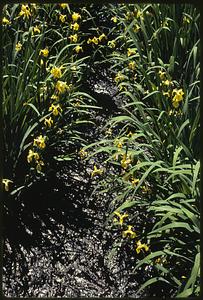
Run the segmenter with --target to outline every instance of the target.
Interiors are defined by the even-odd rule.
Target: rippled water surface
[[[3,290],[5,295],[9,297],[122,297],[136,297],[137,285],[135,275],[132,271],[132,262],[128,264],[125,254],[112,256],[112,232],[108,230],[105,222],[108,215],[109,202],[112,200],[109,195],[100,196],[93,192],[96,183],[90,179],[90,171],[93,165],[94,161],[84,164],[79,160],[73,163],[63,162],[53,162],[52,171],[44,178],[34,183],[26,190],[20,193],[20,197],[11,197],[6,200],[8,215],[5,211],[4,225],[5,233],[3,273]],[[99,113],[96,118],[98,125],[89,129],[88,136],[98,137],[102,136],[101,128],[104,123],[111,104],[107,94],[101,96],[104,91],[104,84],[100,83],[95,86],[100,99],[104,99],[104,114]],[[115,104],[111,106],[115,110]],[[111,88],[112,93],[116,92]]]

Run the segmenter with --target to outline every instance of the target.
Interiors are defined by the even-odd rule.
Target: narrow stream
[[[7,199],[11,214],[5,216],[5,235],[3,271],[3,289],[5,296],[10,297],[138,297],[136,291],[138,287],[136,276],[132,271],[133,260],[128,264],[127,254],[118,255],[111,259],[112,241],[112,232],[106,228],[105,223],[108,212],[108,204],[112,200],[110,195],[102,196],[92,193],[96,182],[91,180],[89,171],[92,166],[93,162],[84,163],[80,159],[76,162],[59,162],[55,161],[52,167],[53,171],[44,178],[34,184],[28,189],[22,192],[19,197]],[[101,95],[100,99],[104,99],[103,114],[99,113],[97,117],[99,127],[91,128],[93,135],[97,138],[102,135],[101,129],[106,120],[106,115],[111,107],[115,110],[115,104],[112,105],[112,96],[103,93],[109,90],[105,88],[105,84],[96,85],[96,92]],[[116,104],[119,105],[119,97]]]

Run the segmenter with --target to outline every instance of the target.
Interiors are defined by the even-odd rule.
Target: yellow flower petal
[[[48,57],[49,53],[49,52],[48,48],[46,48],[41,50],[40,51],[39,53],[41,56]]]
[[[13,183],[13,181],[9,179],[2,179],[2,182],[4,186],[5,191],[9,191],[9,184],[12,183]]]

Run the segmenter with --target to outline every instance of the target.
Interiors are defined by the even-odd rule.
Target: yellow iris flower
[[[94,36],[92,40],[92,44],[93,43],[96,45],[98,45],[98,38]]]
[[[5,191],[9,191],[9,184],[12,183],[13,183],[13,181],[8,179],[2,179],[2,182],[4,186]]]
[[[111,40],[110,42],[109,40],[107,44],[108,46],[109,47],[113,49],[116,47],[116,41],[114,40]]]
[[[128,236],[133,239],[134,238],[137,236],[136,232],[133,231],[132,228],[134,226],[128,225],[128,229],[124,231],[123,230],[123,235],[122,233],[123,237],[128,237]]]
[[[174,89],[172,92],[173,97],[172,100],[172,104],[174,108],[178,108],[180,103],[183,99],[183,97],[184,93],[182,89]]]
[[[117,139],[114,141],[114,143],[117,147],[121,149],[123,146],[123,142],[121,140]]]
[[[103,170],[102,169],[98,169],[95,164],[94,167],[94,168],[92,172],[91,173],[91,177],[93,177],[97,175],[101,175],[103,172]]]
[[[111,18],[111,22],[112,21],[115,23],[117,23],[118,20],[116,16],[114,16]]]
[[[135,70],[136,64],[134,61],[130,61],[132,62],[129,62],[128,67],[130,70]]]
[[[140,26],[137,24],[135,24],[133,28],[133,31],[136,33],[138,33],[140,29]]]
[[[19,17],[21,17],[22,15],[23,19],[28,18],[31,16],[31,12],[29,6],[27,5],[23,5],[25,4],[21,5],[21,10],[19,14]]]
[[[60,4],[59,4],[62,9],[64,9],[68,8],[68,4],[66,3],[62,3]]]
[[[39,160],[39,154],[36,152],[35,152],[30,149],[28,155],[27,154],[27,159],[28,163],[32,163],[31,162],[34,158],[35,161]]]
[[[79,25],[76,21],[74,24],[71,24],[71,29],[75,30],[73,31],[78,31],[79,29]]]
[[[130,130],[129,133],[127,135],[129,138],[133,136],[133,134]]]
[[[138,241],[136,244],[136,251],[138,255],[143,248],[145,251],[149,251],[149,246],[145,244],[142,244],[141,241]]]
[[[52,76],[57,79],[61,77],[62,77],[62,75],[61,68],[63,67],[53,67],[50,72],[51,72]]]
[[[128,57],[136,54],[136,49],[134,49],[128,48],[127,51],[127,55]]]
[[[98,38],[94,36],[92,39],[90,37],[87,41],[87,44],[94,43],[92,44],[98,45],[99,41],[99,39]]]
[[[62,110],[62,109],[60,105],[59,104],[55,105],[53,104],[49,107],[49,111],[52,111],[53,115],[56,116],[63,111]]]
[[[39,25],[38,27],[37,25],[33,27],[33,34],[38,33],[40,34],[41,31]]]
[[[49,53],[49,52],[48,48],[43,48],[45,49],[40,50],[39,54],[42,56],[47,57],[48,57]]]
[[[121,164],[122,168],[127,169],[127,168],[131,162],[131,160],[129,156],[125,154],[124,153],[122,160],[121,159]]]
[[[88,44],[92,43],[92,39],[90,38],[88,38],[87,43]]]
[[[63,23],[64,23],[66,19],[66,15],[60,14],[59,16],[59,20]]]
[[[183,19],[183,23],[188,24],[186,23],[190,24],[191,22],[190,18],[184,15]]]
[[[140,19],[144,20],[143,14],[140,10],[136,10],[138,11],[135,11],[135,14],[136,18],[142,18]]]
[[[117,84],[122,81],[123,81],[125,77],[124,76],[120,71],[116,74],[116,75],[114,79]]]
[[[33,146],[37,146],[38,148],[43,149],[46,147],[45,140],[45,135],[44,137],[41,135],[39,136],[35,139],[34,138]]]
[[[49,120],[48,118],[45,118],[44,123],[45,126],[51,127],[53,124],[53,120],[50,116]]]
[[[22,45],[19,41],[18,43],[16,43],[15,49],[18,53],[22,48]]]
[[[60,81],[61,80],[57,81],[56,86],[55,87],[58,93],[61,94],[65,92],[68,88],[68,84],[67,86],[66,82]]]
[[[105,34],[103,34],[105,33],[101,34],[98,38],[100,42],[104,39],[106,39],[107,38]]]
[[[5,17],[3,17],[2,22],[3,25],[10,25],[12,23]]]
[[[168,86],[172,85],[172,81],[171,81],[167,79],[168,80],[162,81],[163,85]]]
[[[164,96],[168,97],[169,99],[170,95],[170,92],[168,91],[166,92],[162,92]]]
[[[78,39],[78,35],[76,34],[72,35],[69,36],[70,41],[76,43]]]
[[[77,22],[79,18],[80,19],[81,19],[81,15],[79,13],[75,13],[75,11],[72,15],[72,18],[73,22]]]
[[[159,70],[159,72],[158,73],[161,80],[164,80],[166,75],[166,72]]]
[[[125,19],[128,20],[132,19],[134,16],[133,12],[127,12],[125,15]]]
[[[159,257],[155,260],[155,264],[159,264],[162,265],[167,262],[165,257]],[[186,278],[186,277],[185,276],[185,278]]]
[[[52,101],[53,99],[54,101],[59,99],[59,96],[54,94],[51,96]]]
[[[134,186],[136,186],[139,182],[141,180],[134,178],[131,179],[131,184]]]
[[[123,214],[122,216],[119,212],[115,211],[114,214],[116,214],[119,218],[119,224],[122,226],[124,222],[124,219],[128,217],[128,214]],[[115,217],[114,221],[118,221]]]
[[[83,52],[83,48],[81,46],[77,45],[74,49],[77,54],[80,52]]]
[[[79,152],[79,155],[81,159],[83,159],[87,156],[87,152],[85,150],[81,149]]]

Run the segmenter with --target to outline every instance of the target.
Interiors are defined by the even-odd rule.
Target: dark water
[[[90,184],[89,174],[73,164],[69,164],[45,180],[36,183],[21,195],[19,200],[10,199],[9,201],[20,201],[15,206],[16,210],[11,217],[6,217],[6,233],[7,237],[5,241],[3,277],[3,289],[6,296],[11,297],[78,297],[82,296],[93,297],[120,297],[134,295],[137,285],[125,261],[125,256],[110,258],[112,247],[112,233],[105,225],[110,198],[106,195],[101,197],[92,192],[94,184]]]
[[[134,264],[134,260],[125,249],[112,256],[113,246],[118,233],[112,233],[105,222],[109,212],[109,205],[112,195],[98,195],[94,190],[96,181],[90,179],[90,171],[93,167],[94,160],[84,163],[79,159],[73,162],[62,162],[52,161],[52,171],[43,178],[35,182],[28,188],[21,192],[18,197],[10,197],[6,200],[7,214],[5,210],[4,225],[5,239],[4,243],[3,286],[4,294],[9,297],[129,297],[138,297],[137,293],[138,285],[136,275],[132,271]],[[102,136],[101,127],[105,124],[106,116],[111,114],[110,107],[115,110],[115,104],[112,100],[112,95],[108,95],[108,89],[103,89],[104,83],[97,84],[97,95],[100,106],[103,98],[103,110],[96,118],[98,124],[90,129],[91,135],[97,139]]]

